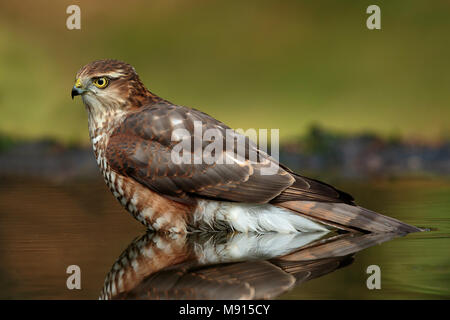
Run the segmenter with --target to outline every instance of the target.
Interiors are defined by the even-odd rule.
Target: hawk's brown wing
[[[192,196],[221,200],[256,203],[267,203],[292,186],[294,190],[279,200],[286,201],[293,197],[297,200],[333,201],[342,202],[341,193],[332,187],[294,174],[279,166],[276,160],[257,148],[255,144],[246,137],[237,133],[219,121],[197,110],[163,102],[142,108],[126,117],[123,122],[110,137],[106,154],[110,167],[119,173],[131,177],[151,189],[178,201],[189,201]],[[202,139],[202,135],[209,129],[213,129],[220,134],[223,147],[215,159],[221,159],[223,163],[194,163],[193,151],[201,154],[211,148],[211,143],[219,138]],[[190,136],[191,148],[187,154],[192,163],[176,163],[172,157],[172,152],[181,141],[173,138],[180,137],[180,129],[185,129]],[[271,166],[277,166],[274,174],[267,175],[261,173]],[[226,150],[231,140],[235,144],[234,153]],[[238,141],[245,141],[245,148],[237,147]],[[195,129],[196,121],[199,126]],[[256,161],[252,156],[256,154]],[[197,129],[201,126],[201,132]]]

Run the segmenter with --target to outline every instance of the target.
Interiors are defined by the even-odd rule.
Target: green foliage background
[[[371,131],[384,136],[407,136],[434,140],[450,137],[450,41],[450,2],[444,0],[424,1],[376,1],[381,8],[382,30],[372,32],[365,27],[366,9],[374,1],[277,1],[273,0],[237,1],[178,0],[109,2],[105,1],[19,1],[0,1],[0,132],[18,138],[36,138],[49,137],[68,143],[88,143],[86,115],[81,101],[72,102],[69,97],[75,74],[81,66],[95,59],[108,58],[121,59],[133,64],[150,90],[176,103],[198,108],[237,128],[280,128],[281,138],[285,141],[304,133],[312,123],[346,132]],[[66,30],[66,7],[77,3],[81,8],[82,19],[81,30]]]

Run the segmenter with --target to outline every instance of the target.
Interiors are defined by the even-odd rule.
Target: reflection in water
[[[375,234],[348,234],[330,235],[325,233],[283,234],[272,233],[260,234],[195,233],[186,235],[168,235],[148,233],[131,243],[118,259],[107,276],[100,298],[105,299],[271,299],[302,283],[325,275],[353,262],[353,253],[402,235],[393,233]]]
[[[44,180],[0,178],[0,299],[97,299],[111,265],[136,235],[143,233],[145,229],[128,216],[118,202],[112,198],[100,176],[92,180],[80,180],[57,184]],[[425,180],[399,180],[343,184],[343,189],[347,189],[359,199],[363,205],[385,213],[413,225],[433,228],[430,232],[412,234],[381,245],[371,247],[358,253],[354,262],[349,266],[320,278],[299,285],[278,297],[285,299],[450,299],[450,260],[449,251],[450,229],[450,180]],[[365,271],[370,264],[379,265],[382,270],[382,290],[368,290],[366,286],[367,275]],[[65,270],[72,264],[80,266],[82,273],[82,290],[68,290],[66,284],[68,275]]]

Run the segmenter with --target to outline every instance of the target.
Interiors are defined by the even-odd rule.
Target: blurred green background
[[[381,30],[367,30],[365,9],[374,1],[202,1],[171,0],[147,1],[129,0],[125,2],[90,1],[0,1],[0,133],[23,139],[52,138],[63,142],[88,144],[87,119],[81,101],[70,101],[70,91],[79,68],[90,61],[105,58],[121,59],[135,66],[142,79],[151,91],[175,103],[201,109],[235,128],[280,128],[281,140],[286,141],[304,133],[312,123],[343,132],[371,131],[383,136],[412,137],[429,140],[441,140],[450,138],[450,41],[449,1],[375,1],[381,8]],[[66,25],[66,7],[77,3],[81,9],[81,30],[67,30]]]
[[[450,0],[358,1],[193,0],[123,1],[0,1],[0,152],[0,224],[0,298],[96,298],[111,265],[134,237],[143,231],[143,227],[129,216],[107,190],[98,171],[89,145],[86,113],[80,99],[70,100],[70,93],[78,69],[93,60],[108,58],[121,59],[133,65],[151,91],[175,103],[201,109],[234,128],[279,128],[286,162],[294,169],[311,170],[312,174],[354,195],[358,204],[432,231],[409,236],[363,251],[352,266],[311,282],[283,296],[290,299],[307,298],[402,299],[449,298],[450,181],[447,176],[450,171]],[[367,264],[379,264],[383,269],[383,291],[369,292],[365,285]],[[83,291],[70,291],[65,288],[66,266],[75,263],[83,268]],[[66,29],[67,7],[73,3],[81,7],[81,30]],[[381,30],[368,30],[366,9],[371,3],[381,6]],[[16,141],[48,138],[69,146],[81,144],[84,148],[59,148],[60,144],[32,141],[8,150],[3,147]],[[416,174],[396,177],[405,168]],[[354,178],[338,182],[330,168],[336,170],[336,178]],[[397,141],[414,142],[405,146]]]

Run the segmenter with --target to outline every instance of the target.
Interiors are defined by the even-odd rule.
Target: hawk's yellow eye
[[[105,88],[108,84],[109,83],[109,79],[106,77],[102,77],[98,78],[97,77],[94,81],[93,79],[93,84],[97,87],[101,89]]]

